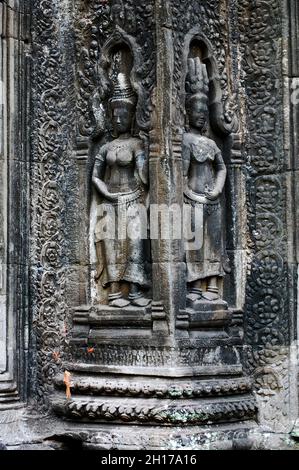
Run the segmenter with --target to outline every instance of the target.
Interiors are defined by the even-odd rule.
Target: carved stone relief
[[[109,52],[113,55],[107,75],[113,91],[108,103],[107,108],[112,126],[112,140],[102,145],[95,157],[95,161],[92,180],[97,192],[98,199],[96,209],[96,223],[94,241],[96,245],[97,265],[96,280],[100,281],[103,287],[109,287],[108,303],[111,307],[122,308],[131,305],[138,307],[146,307],[151,301],[145,297],[145,289],[150,288],[150,279],[149,264],[150,248],[147,230],[147,210],[146,205],[148,190],[148,157],[143,140],[139,137],[136,127],[136,108],[139,96],[134,92],[131,82],[131,75],[133,67],[133,58],[129,48],[124,45],[117,45]],[[96,120],[99,120],[101,103],[96,110]],[[129,292],[126,298],[124,292],[125,286]]]
[[[85,446],[120,445],[125,424],[133,424],[139,431],[145,423],[166,442],[166,434],[181,442],[191,426],[222,426],[223,434],[233,441],[239,432],[245,435],[260,422],[279,432],[290,429],[294,386],[290,377],[294,298],[290,258],[291,246],[286,131],[285,89],[283,85],[284,24],[281,0],[183,2],[178,0],[121,0],[67,1],[32,0],[32,68],[30,193],[22,190],[16,220],[30,199],[30,309],[32,320],[30,335],[30,400],[37,412],[54,410],[53,422],[69,421],[67,426],[97,424],[97,436]],[[183,229],[189,222],[193,238],[163,236],[159,229],[155,235],[151,217],[158,206],[161,229],[164,214],[178,221],[176,229]],[[0,381],[7,367],[3,343],[5,315],[0,311]],[[22,261],[15,263],[17,276],[27,257],[27,243],[16,251]],[[5,228],[7,194],[4,188],[0,205],[0,220]],[[6,265],[7,235],[0,230],[0,253]],[[26,310],[26,293],[17,291],[17,310]],[[4,183],[7,167],[0,148],[0,180]],[[17,165],[19,180],[27,171],[27,157]],[[194,440],[207,442],[197,427]],[[107,424],[124,427],[113,435]]]
[[[31,247],[31,276],[32,298],[36,299],[33,305],[33,327],[36,352],[33,358],[32,381],[35,393],[34,398],[42,407],[53,387],[53,379],[60,369],[65,350],[68,326],[67,321],[68,307],[66,301],[66,280],[69,269],[66,260],[67,249],[63,221],[66,215],[65,175],[68,167],[69,149],[70,144],[68,123],[72,115],[67,112],[71,104],[67,104],[66,97],[68,93],[66,72],[63,66],[67,51],[65,42],[59,43],[59,34],[64,34],[61,29],[57,30],[59,7],[51,1],[35,2],[33,8],[33,52],[34,60],[33,69],[34,83],[33,88],[34,110],[33,160],[32,197],[32,236],[35,241]]]
[[[283,128],[284,124],[282,66],[281,62],[283,27],[281,2],[277,1],[268,2],[258,1],[252,5],[247,1],[241,1],[239,8],[244,76],[243,80],[245,92],[248,96],[246,115],[246,121],[248,132],[244,145],[247,161],[248,226],[250,235],[249,248],[252,254],[248,272],[245,321],[248,350],[247,363],[255,379],[258,396],[261,403],[261,422],[271,422],[275,429],[284,429],[289,418],[290,388],[288,373],[290,365],[290,310],[292,303],[292,295],[288,278],[290,268],[287,264],[287,224],[286,220],[287,202],[286,198],[287,182],[285,171],[287,162],[283,144]],[[245,10],[247,19],[243,21]]]
[[[220,197],[223,190],[226,177],[226,168],[220,150],[214,142],[203,134],[208,118],[208,98],[209,84],[206,67],[200,61],[200,57],[187,59],[189,64],[187,99],[187,114],[189,121],[190,131],[184,134],[183,143],[183,156],[184,176],[186,177],[185,202],[192,205],[196,217],[196,212],[201,213],[203,230],[200,250],[190,250],[186,251],[187,279],[190,289],[188,300],[195,309],[201,300],[206,301],[214,301],[219,300],[219,279],[224,275],[223,264],[224,252],[222,222],[220,202]],[[206,291],[201,290],[205,282]]]
[[[85,302],[74,304],[69,346],[58,356],[72,379],[77,372],[79,383],[87,372],[91,380],[97,381],[98,374],[106,374],[110,389],[101,386],[93,399],[81,396],[83,389],[79,385],[77,397],[66,404],[61,388],[61,380],[55,380],[56,392],[49,397],[54,410],[69,419],[100,422],[108,420],[167,424],[222,422],[244,420],[250,423],[257,412],[250,390],[238,388],[238,379],[243,373],[237,341],[228,328],[233,312],[222,299],[226,230],[222,209],[225,205],[224,191],[226,168],[219,145],[224,146],[226,137],[236,130],[236,117],[226,112],[224,85],[217,75],[218,69],[214,45],[196,31],[184,30],[181,46],[184,58],[180,75],[185,100],[178,120],[177,109],[172,108],[173,97],[178,91],[179,83],[172,84],[178,64],[172,62],[171,54],[173,37],[170,31],[164,31],[164,23],[170,24],[173,13],[170,4],[163,4],[158,0],[142,12],[136,3],[112,2],[105,6],[95,4],[89,7],[79,2],[79,21],[76,28],[79,57],[76,83],[78,96],[75,148],[79,173],[84,183],[85,206],[81,204],[85,217],[90,217],[89,250],[84,249],[85,255],[91,259],[90,282],[85,283]],[[175,202],[183,209],[187,199],[196,203],[204,192],[204,212],[204,226],[203,249],[194,253],[203,261],[192,260],[189,253],[184,253],[184,240],[155,239],[137,211],[137,205],[151,210],[154,204],[166,205]],[[152,403],[148,388],[141,387],[137,399],[132,398],[129,374],[155,378],[159,390],[165,390],[160,403]],[[132,211],[130,222],[138,229],[143,224],[147,234],[141,240],[121,239],[111,236],[117,226],[127,230],[126,221],[122,219],[128,210]],[[210,377],[205,389],[212,392],[200,407],[184,377],[199,381],[204,376]],[[164,56],[159,51],[147,52],[149,43],[154,45],[152,21],[155,17],[158,35],[168,48]],[[180,377],[178,385],[185,400],[170,406],[169,393],[176,377]],[[225,388],[239,390],[235,398],[230,391],[226,405],[213,401],[219,392],[225,395]],[[208,181],[203,181],[198,166],[206,164]],[[186,299],[184,283],[200,282],[202,289],[192,284]],[[179,280],[181,288],[174,294],[181,299],[177,304],[171,294],[176,288],[175,279]],[[208,120],[211,139],[200,134]],[[117,407],[111,407],[110,397],[118,397]],[[191,130],[185,128],[184,120],[187,113]],[[146,38],[140,24],[149,25]],[[132,7],[135,12],[134,22],[124,21],[131,19]],[[119,398],[120,382],[125,393]],[[182,126],[175,136],[178,123]],[[196,265],[195,270],[192,278],[192,265]],[[149,294],[144,289],[152,287]]]

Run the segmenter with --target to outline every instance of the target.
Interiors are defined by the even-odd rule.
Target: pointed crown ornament
[[[137,98],[125,74],[119,72],[116,82],[114,86],[113,95],[110,102],[112,109],[118,107],[124,106],[128,106],[132,108],[136,106],[137,102]]]
[[[199,102],[203,111],[208,111],[208,107],[209,81],[207,72],[206,65],[201,63],[200,59],[198,57],[188,59],[188,72],[186,80],[186,103],[188,110],[194,101]]]

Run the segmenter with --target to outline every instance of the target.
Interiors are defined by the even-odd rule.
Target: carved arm
[[[187,145],[183,143],[182,151],[183,169],[183,174],[185,181],[185,182],[187,186],[187,181],[190,165],[190,160],[191,156],[190,147]]]
[[[215,200],[219,197],[223,190],[227,174],[227,171],[221,152],[218,152],[215,157],[216,174],[216,178],[215,185],[213,190],[206,193],[206,197],[211,200]]]
[[[105,168],[105,158],[100,152],[99,156],[97,156],[95,161],[92,178],[92,181],[97,190],[100,194],[102,196],[108,200],[112,201],[116,201],[119,195],[112,193],[109,192],[106,184],[103,179],[104,178]]]
[[[140,151],[136,154],[136,166],[139,178],[145,186],[148,186],[148,180],[149,172],[148,163],[148,159],[146,154],[144,150]]]

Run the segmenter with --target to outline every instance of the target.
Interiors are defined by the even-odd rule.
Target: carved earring
[[[131,130],[131,135],[134,136],[135,136],[136,130],[136,116],[134,115],[133,119],[132,117]]]
[[[209,118],[207,118],[203,128],[203,134],[207,134],[209,127]]]
[[[109,134],[111,134],[112,138],[115,139],[117,138],[117,136],[114,130],[113,121],[112,123],[113,118],[111,109],[109,108],[108,114],[109,118],[109,122],[108,127]]]
[[[186,132],[189,132],[190,130],[190,126],[188,113],[186,113],[185,116],[185,124]]]

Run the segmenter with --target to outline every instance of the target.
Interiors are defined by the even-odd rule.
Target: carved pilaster
[[[284,109],[285,121],[288,125],[285,130],[290,132],[286,134],[286,148],[289,158],[288,187],[288,205],[289,249],[290,271],[290,284],[293,288],[292,317],[292,330],[291,334],[293,347],[291,348],[292,359],[290,368],[292,377],[296,377],[297,381],[297,388],[292,379],[292,414],[297,417],[296,425],[293,430],[294,437],[298,438],[299,421],[298,417],[299,411],[298,403],[299,393],[299,367],[298,363],[299,351],[299,344],[298,339],[299,331],[298,327],[299,305],[299,229],[298,225],[299,209],[299,190],[298,186],[299,170],[299,138],[298,134],[299,120],[299,7],[298,2],[288,0],[285,4],[285,16],[288,20],[285,24],[285,48],[289,60],[285,62],[285,66],[284,75],[285,75],[284,86],[285,101],[286,105]]]
[[[247,130],[244,141],[247,160],[246,170],[247,192],[249,266],[246,284],[245,343],[248,345],[246,363],[255,380],[258,401],[260,405],[260,420],[267,423],[276,431],[289,430],[294,410],[294,384],[291,371],[293,362],[292,343],[294,339],[294,273],[293,216],[290,201],[290,161],[288,137],[289,121],[289,93],[286,84],[287,57],[286,40],[289,34],[286,27],[287,22],[286,3],[278,0],[270,2],[255,2],[254,6],[247,0],[242,0],[239,4],[239,13],[241,33],[240,42],[244,73],[244,85],[247,98],[246,113],[246,124]],[[244,13],[249,21],[243,22]],[[296,2],[292,2],[293,8]]]
[[[29,5],[22,1],[9,0],[0,4],[0,185],[1,189],[0,194],[0,408],[16,407],[19,401],[27,396],[28,323],[28,220],[29,168],[28,159],[29,155],[28,120],[28,102],[30,79],[28,54],[29,29]]]
[[[156,42],[160,45],[157,49],[156,78],[156,83],[153,95],[153,112],[152,121],[150,165],[151,189],[151,198],[152,216],[155,208],[165,212],[167,222],[171,224],[172,208],[174,218],[177,212],[179,216],[178,224],[183,228],[182,211],[182,184],[181,141],[180,135],[173,135],[173,122],[176,110],[173,104],[173,78],[174,66],[172,24],[172,6],[170,1],[156,0],[155,8]],[[161,301],[166,312],[170,337],[173,338],[175,333],[175,316],[182,301],[182,296],[184,269],[182,247],[182,240],[173,240],[171,232],[169,237],[163,235],[164,226],[158,225],[161,229],[158,239],[152,239],[153,278],[154,282],[153,288],[156,300]]]

